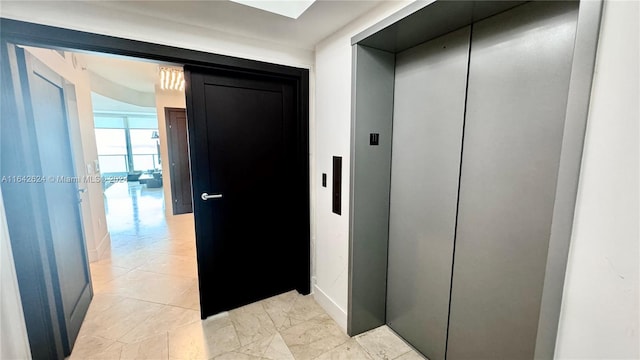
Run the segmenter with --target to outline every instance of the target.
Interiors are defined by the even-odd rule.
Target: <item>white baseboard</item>
[[[110,234],[108,231],[100,241],[96,248],[97,254],[97,260],[101,260],[106,257],[106,256],[109,252],[111,244]]]
[[[335,321],[342,328],[345,333],[347,332],[347,312],[336,304],[329,296],[316,285],[314,283],[314,287],[313,294],[314,298]]]
[[[88,249],[87,254],[88,252],[88,260],[90,263],[93,262],[98,261],[99,259],[98,253],[96,249]]]

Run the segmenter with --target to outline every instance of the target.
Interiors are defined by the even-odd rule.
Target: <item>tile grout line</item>
[[[276,333],[275,333],[271,335],[271,339],[268,344],[265,348],[263,352],[261,353],[260,357],[263,358],[264,358],[267,352],[271,346],[275,338],[275,335],[279,333],[278,332],[276,328]]]
[[[243,347],[242,342],[241,344],[240,338],[237,331],[236,326],[233,320],[231,319],[230,312],[229,312],[227,316],[228,316],[230,322],[235,334],[235,336],[238,341],[239,347],[229,352],[232,352],[238,350]]]
[[[166,331],[166,333],[165,333],[167,338],[166,345],[167,356],[166,359],[170,359],[170,335],[169,337],[170,331]]]
[[[396,357],[395,357],[391,360],[396,360],[405,355],[412,352],[413,351],[415,350],[411,349],[410,350],[405,352],[401,354]]]
[[[271,320],[277,332],[280,330],[276,324],[273,318],[269,313],[264,307],[264,301],[269,299],[266,299],[259,301],[262,305],[263,309],[267,315]],[[289,314],[293,305],[297,299],[294,299],[291,306],[290,307],[286,312],[285,310],[285,316],[289,318]]]

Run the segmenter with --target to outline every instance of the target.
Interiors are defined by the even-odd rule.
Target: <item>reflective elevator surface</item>
[[[353,37],[352,124],[348,315],[348,331],[353,336],[385,323],[430,359],[511,358],[553,358],[578,181],[581,154],[602,3],[595,1],[514,2],[470,1],[437,1],[409,6]],[[375,147],[369,142],[371,133],[380,138]]]

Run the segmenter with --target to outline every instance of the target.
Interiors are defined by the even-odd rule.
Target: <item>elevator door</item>
[[[452,266],[457,199],[469,50],[470,28],[466,27],[405,51],[397,55],[396,60],[389,240],[387,300],[387,324],[431,360],[443,359],[445,354],[450,285]]]
[[[550,232],[569,84],[577,17],[578,2],[543,2],[528,3],[474,24],[470,57],[467,104],[460,185],[459,208],[452,287],[447,358],[452,359],[533,359],[534,354]]]

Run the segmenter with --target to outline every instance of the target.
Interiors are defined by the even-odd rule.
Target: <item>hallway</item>
[[[162,189],[149,189],[136,183],[116,183],[106,191],[108,219],[112,240],[111,258],[91,264],[94,297],[70,359],[340,359],[396,359],[409,360],[422,358],[385,326],[351,339],[338,326],[315,301],[312,296],[302,296],[292,291],[200,321],[193,218],[192,214],[165,217],[162,205]]]

